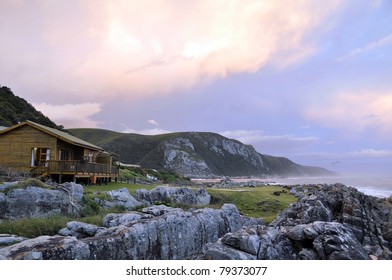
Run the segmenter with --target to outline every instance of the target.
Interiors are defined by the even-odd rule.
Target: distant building
[[[21,171],[28,172],[33,176],[42,177],[50,177],[58,182],[84,180],[94,183],[103,181],[106,182],[112,178],[118,176],[118,168],[114,166],[112,156],[101,148],[62,131],[29,121],[27,121],[11,127],[0,130],[0,166],[10,168]]]

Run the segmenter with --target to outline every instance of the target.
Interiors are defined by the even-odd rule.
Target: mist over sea
[[[270,180],[278,184],[288,185],[305,184],[328,184],[341,183],[347,186],[355,187],[360,191],[368,195],[379,197],[387,197],[392,196],[392,177],[357,177],[320,177],[298,178],[277,178]]]

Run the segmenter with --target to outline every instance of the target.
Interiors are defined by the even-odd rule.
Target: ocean
[[[362,177],[358,176],[352,177],[345,177],[315,177],[281,178],[253,178],[249,179],[241,178],[229,178],[235,182],[250,182],[248,181],[257,182],[273,185],[290,185],[313,184],[328,184],[341,183],[347,186],[354,187],[365,194],[377,197],[383,198],[392,196],[392,177]],[[210,182],[217,183],[222,179],[192,179],[193,181],[198,182]]]
[[[318,184],[327,183],[325,184],[341,183],[347,186],[355,187],[360,191],[366,194],[382,198],[392,196],[392,177],[318,177],[310,178],[287,178],[283,179],[277,178],[270,180],[278,184],[290,185],[303,184]]]

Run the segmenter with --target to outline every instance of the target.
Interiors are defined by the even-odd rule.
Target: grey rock
[[[304,231],[304,230],[307,226],[308,225],[300,224],[290,229],[287,234],[287,237],[293,240],[299,241],[302,240],[306,239],[307,237]]]
[[[158,186],[150,191],[143,189],[137,190],[135,193],[135,198],[147,204],[151,205],[157,203],[170,203],[176,205],[209,205],[211,198],[205,189],[198,189],[195,191],[191,189],[187,188],[182,188],[162,186]]]
[[[250,254],[240,250],[238,250],[229,246],[226,245],[228,244],[223,244],[221,240],[213,244],[211,244],[206,248],[208,248],[203,254],[203,258],[209,260],[256,260],[256,255]]]
[[[255,256],[257,255],[259,247],[259,238],[257,234],[257,231],[253,228],[246,228],[235,232],[226,234],[221,240],[222,243],[229,246],[240,250]]]
[[[167,213],[174,212],[182,212],[184,211],[178,208],[169,207],[164,205],[156,205],[158,206],[153,206],[144,208],[143,207],[142,212],[148,214],[155,216],[161,216]]]
[[[77,184],[73,182],[67,182],[60,185],[59,188],[66,191],[75,203],[81,203],[83,196],[83,186],[79,184]]]
[[[26,238],[15,235],[7,234],[0,234],[0,246],[8,246],[17,243],[22,242],[20,241],[26,240]]]
[[[304,260],[317,260],[319,257],[317,253],[312,249],[307,248],[303,248],[299,253],[299,259]]]
[[[47,189],[36,187],[28,187],[24,189],[12,189],[5,195],[1,196],[0,201],[0,214],[4,206],[4,199],[5,201],[6,211],[3,215],[3,219],[17,219],[31,217],[44,217],[61,214],[64,215],[75,215],[81,212],[82,207],[80,204],[81,200],[80,193],[81,186],[74,184],[72,188],[61,186],[57,189]]]
[[[391,222],[387,222],[385,225],[384,229],[383,230],[383,237],[392,244],[392,221]],[[392,217],[390,218],[392,219]]]
[[[29,252],[24,258],[24,260],[41,260],[43,259],[42,252],[38,252],[32,251],[33,252]]]
[[[139,201],[144,201],[148,202],[149,206],[151,203],[150,192],[146,189],[137,189],[135,192],[134,197]]]
[[[88,245],[78,240],[74,237],[50,236],[42,236],[35,238],[26,240],[14,245],[0,248],[0,256],[2,256],[6,259],[20,260],[43,259],[61,260],[68,259],[70,260],[75,259],[86,259],[89,255],[89,250]]]
[[[18,184],[18,182],[16,181],[14,182],[5,182],[1,184],[0,185],[0,192],[3,192],[14,185]]]
[[[332,185],[308,185],[302,189],[295,187],[292,193],[299,196],[299,201],[291,205],[278,215],[277,219],[267,226],[259,226],[257,232],[259,243],[257,259],[326,259],[330,260],[339,259],[355,260],[380,259],[392,259],[392,247],[389,239],[392,211],[378,198],[367,196],[353,188],[344,186],[340,184]],[[247,244],[249,238],[243,233],[253,228],[247,227],[237,232],[228,233],[215,244],[208,244],[203,252],[210,258],[228,258],[237,259],[243,253],[255,252],[242,244]]]
[[[124,209],[132,210],[136,209],[138,207],[142,206],[143,204],[135,199],[129,192],[127,188],[121,188],[123,189],[114,190],[107,192],[111,200],[111,201],[104,204],[107,208],[117,206],[121,206],[126,208]]]
[[[338,260],[366,260],[370,259],[368,254],[358,240],[356,240],[345,226],[339,223],[335,223],[325,223],[325,227],[323,232],[315,239],[313,243],[316,250],[321,259]]]
[[[219,237],[232,230],[238,230],[241,226],[241,218],[236,207],[232,205],[225,205],[221,210],[205,209],[200,209],[189,212],[161,205],[147,208],[142,211],[149,214],[153,213],[154,217],[147,219],[137,219],[132,221],[126,226],[123,224],[109,228],[105,231],[102,231],[94,237],[83,239],[89,245],[90,255],[90,259],[176,259],[195,258],[202,253],[202,248],[206,243],[217,241]],[[122,219],[116,215],[115,219]]]
[[[106,227],[113,227],[121,225],[126,225],[126,226],[130,225],[131,222],[140,221],[138,220],[144,219],[144,220],[153,218],[155,216],[151,215],[137,212],[128,212],[130,213],[120,214],[116,214],[112,213],[105,216],[103,220],[103,225]]]
[[[245,227],[249,226],[260,225],[258,226],[264,225],[264,220],[261,218],[256,218],[244,216],[241,216],[242,221],[242,225]]]
[[[265,227],[259,234],[260,242],[260,246],[258,254],[257,259],[284,260],[288,260],[297,259],[297,256],[292,242],[285,235],[284,229],[278,229],[271,227]]]
[[[98,226],[81,222],[73,221],[67,223],[67,228],[63,229],[60,230],[59,234],[65,236],[75,236],[79,238],[82,238],[95,235],[99,228]]]

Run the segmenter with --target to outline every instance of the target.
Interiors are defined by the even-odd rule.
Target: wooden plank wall
[[[55,161],[57,152],[57,139],[54,137],[40,131],[27,125],[25,125],[1,135],[0,136],[0,165],[4,167],[9,167],[23,171],[29,171],[31,163],[31,150],[33,147],[50,148],[50,159]]]

